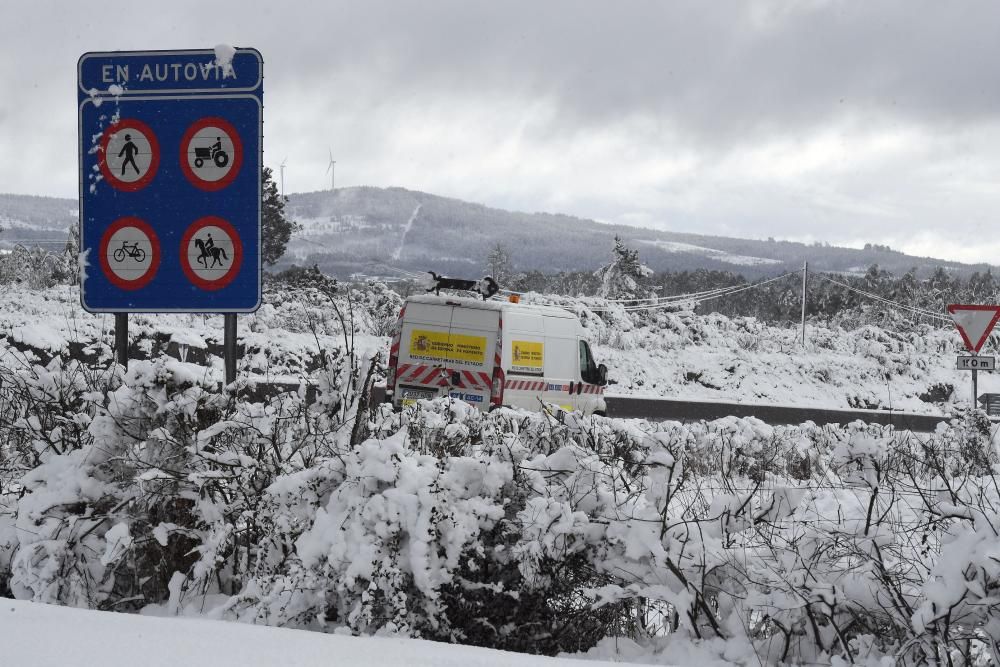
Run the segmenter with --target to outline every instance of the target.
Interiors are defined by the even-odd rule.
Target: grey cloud
[[[1000,4],[978,0],[956,4],[922,0],[855,3],[823,0],[796,2],[592,2],[564,0],[469,3],[465,1],[236,2],[180,0],[130,7],[119,2],[66,3],[41,0],[8,2],[0,29],[1,154],[33,157],[0,163],[0,183],[12,191],[72,196],[76,191],[75,105],[73,97],[76,59],[87,50],[210,47],[219,42],[258,47],[265,56],[265,145],[268,165],[289,155],[289,190],[323,187],[327,145],[338,155],[338,183],[412,186],[524,210],[555,209],[610,221],[641,220],[675,229],[760,236],[858,237],[887,223],[879,211],[893,211],[892,225],[901,230],[931,229],[947,215],[981,227],[1000,199],[992,180],[1000,150],[1000,85]],[[844,156],[782,181],[762,162],[759,182],[724,165],[776,142],[802,144],[827,133],[844,143]],[[898,131],[910,132],[913,149],[867,158],[852,155],[860,136]],[[640,186],[626,187],[633,181],[652,178],[635,164],[681,155],[691,164]]]

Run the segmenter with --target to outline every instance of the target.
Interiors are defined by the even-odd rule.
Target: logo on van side
[[[412,359],[427,361],[454,361],[481,366],[485,364],[487,341],[486,337],[472,336],[444,331],[422,330],[413,330],[410,339],[409,352]]]
[[[544,343],[540,342],[514,340],[512,343],[512,354],[511,371],[526,374],[534,374],[541,375],[543,372],[544,358]]]

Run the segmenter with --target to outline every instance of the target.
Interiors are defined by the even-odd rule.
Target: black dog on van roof
[[[440,289],[464,290],[479,293],[485,301],[499,291],[499,286],[493,278],[489,276],[484,277],[481,281],[457,279],[440,276],[431,270],[430,274],[434,280],[434,284],[426,290],[440,296]]]

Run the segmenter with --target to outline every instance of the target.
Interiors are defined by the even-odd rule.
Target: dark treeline
[[[996,304],[1000,298],[1000,284],[990,271],[974,273],[967,279],[952,275],[943,268],[936,269],[929,278],[918,279],[915,269],[897,276],[872,264],[864,275],[809,273],[807,288],[807,317],[858,323],[877,323],[902,319],[913,321],[927,320],[917,313],[897,308],[843,286],[866,292],[895,303],[945,316],[947,304],[955,303]],[[696,310],[701,313],[717,312],[729,316],[753,316],[772,323],[799,321],[801,313],[802,273],[798,270],[781,280],[700,302]],[[644,285],[662,297],[703,292],[719,288],[752,284],[741,275],[731,272],[698,269],[693,271],[659,272],[644,279]],[[549,275],[535,271],[517,275],[506,288],[518,291],[532,291],[573,296],[595,296],[600,286],[600,279],[590,272],[563,272]]]

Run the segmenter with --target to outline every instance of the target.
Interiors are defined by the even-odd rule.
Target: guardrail
[[[797,425],[809,421],[819,425],[830,424],[842,424],[858,421],[892,426],[897,429],[919,432],[933,432],[939,423],[948,419],[946,415],[931,415],[883,410],[851,410],[708,401],[697,401],[661,398],[646,398],[622,396],[605,396],[608,417],[647,419],[653,421],[709,421],[729,416],[744,417],[755,417],[769,424]],[[380,403],[384,396],[385,387],[375,386],[373,390],[372,403]]]
[[[819,424],[842,424],[860,420],[865,422],[892,426],[897,429],[924,432],[933,432],[939,423],[948,420],[947,416],[922,414],[883,410],[850,410],[707,401],[696,401],[660,398],[645,398],[618,396],[606,396],[608,416],[623,418],[641,418],[653,420],[666,420],[689,421],[712,420],[728,416],[745,417],[755,417],[769,424],[799,424],[809,421]]]

